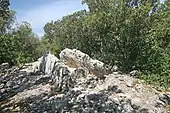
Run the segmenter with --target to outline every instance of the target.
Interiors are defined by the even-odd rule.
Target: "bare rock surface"
[[[45,53],[38,61],[33,63],[27,64],[21,68],[15,67],[10,68],[8,67],[3,68],[4,64],[0,66],[2,70],[0,72],[0,113],[66,113],[168,113],[166,106],[170,105],[170,94],[167,92],[160,92],[156,90],[151,86],[142,84],[139,80],[130,76],[131,75],[120,74],[116,72],[107,75],[102,73],[98,74],[102,69],[104,72],[105,67],[103,63],[99,61],[91,59],[89,56],[77,50],[64,49],[60,55],[60,59],[49,53]],[[96,74],[92,71],[100,69]],[[90,73],[86,72],[89,71]]]
[[[59,55],[61,60],[64,60],[67,64],[68,65],[72,67],[81,67],[87,70],[91,73],[96,75],[97,76],[101,77],[106,73],[105,70],[104,63],[98,60],[97,60],[90,58],[90,56],[78,50],[74,49],[72,50],[67,48],[62,51],[61,52]]]

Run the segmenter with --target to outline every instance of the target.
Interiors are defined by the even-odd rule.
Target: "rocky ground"
[[[116,71],[118,69],[114,67],[113,72],[109,74],[108,70],[104,64],[100,61],[91,59],[88,55],[76,50],[64,49],[60,54],[60,59],[49,53],[47,53],[36,62],[26,65],[21,68],[15,67],[9,68],[7,63],[0,65],[0,113],[66,113],[166,113],[170,112],[167,108],[170,104],[170,94],[157,91],[151,86],[142,84],[141,81],[128,75],[122,74]]]

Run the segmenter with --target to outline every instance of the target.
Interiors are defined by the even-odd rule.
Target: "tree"
[[[40,54],[36,49],[40,43],[38,38],[32,31],[29,24],[25,22],[19,26],[9,33],[3,34],[5,35],[1,35],[0,40],[0,59],[1,59],[0,63],[7,62],[11,64],[11,65],[16,64],[23,64],[29,62],[31,62],[35,60],[39,57]]]
[[[159,84],[161,86],[165,86],[170,83],[167,79],[170,75],[168,74],[170,69],[169,58],[170,58],[169,51],[170,44],[169,35],[169,18],[170,16],[168,8],[169,1],[164,4],[160,4],[159,0],[84,0],[83,2],[87,4],[89,8],[89,12],[85,11],[79,11],[67,16],[63,17],[62,20],[57,21],[46,24],[45,29],[45,38],[50,41],[46,43],[50,45],[57,45],[60,50],[66,47],[79,49],[84,52],[90,55],[91,57],[96,58],[112,66],[116,64],[119,66],[122,71],[127,72],[136,69],[140,71],[146,75],[151,82]],[[153,81],[157,78],[156,82]]]
[[[9,1],[10,0],[0,0],[0,34],[3,34],[10,30],[12,24],[15,20],[15,15],[14,17],[15,13],[15,12],[9,9],[9,4],[10,6]]]
[[[10,6],[9,0],[0,0],[0,18],[1,16],[4,20],[8,18],[10,14],[9,4]]]

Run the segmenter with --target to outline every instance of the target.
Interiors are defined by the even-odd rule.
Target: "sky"
[[[34,33],[36,33],[39,37],[43,36],[44,32],[43,29],[44,25],[48,22],[50,22],[53,20],[58,20],[67,15],[83,9],[88,9],[87,6],[88,5],[82,5],[82,4],[81,0],[10,0],[10,8],[16,12],[16,14],[17,22],[20,23],[23,21],[30,23]]]
[[[21,23],[23,21],[30,23],[34,33],[35,33],[40,37],[44,35],[43,27],[44,27],[47,22],[49,22],[61,19],[62,17],[80,10],[84,9],[88,9],[87,6],[88,5],[82,5],[82,0],[10,0],[11,4],[10,6],[12,10],[13,10],[16,12],[16,16],[18,23]],[[163,1],[165,0],[161,0],[161,2]]]

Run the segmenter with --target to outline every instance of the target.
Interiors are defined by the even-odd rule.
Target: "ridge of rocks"
[[[166,110],[166,106],[170,105],[170,93],[163,93],[156,90],[151,86],[142,84],[139,80],[128,75],[122,74],[118,72],[113,72],[109,74],[105,65],[103,62],[91,58],[86,54],[80,51],[75,49],[72,50],[67,48],[60,52],[60,59],[51,54],[52,53],[47,52],[36,62],[31,63],[26,65],[21,68],[15,67],[9,68],[9,65],[6,63],[0,65],[0,112],[5,113],[69,113],[169,113],[170,111]]]

